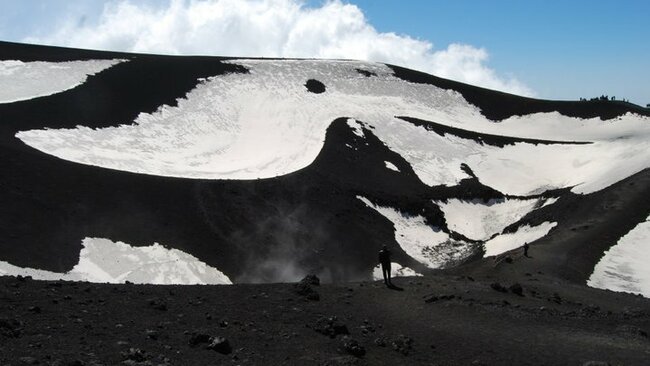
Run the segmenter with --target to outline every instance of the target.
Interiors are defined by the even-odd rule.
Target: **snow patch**
[[[554,203],[556,199],[528,199],[524,200],[518,199],[492,199],[486,202],[479,199],[469,201],[456,199],[450,199],[446,201],[434,201],[440,208],[443,212],[448,228],[453,231],[461,234],[470,239],[477,240],[487,240],[496,234],[500,233],[508,226],[518,221],[528,213],[534,210],[537,206],[550,204]]]
[[[47,96],[71,89],[84,83],[88,76],[96,74],[126,60],[99,60],[56,62],[25,62],[13,60],[0,61],[0,104],[32,99],[38,97]]]
[[[150,246],[140,247],[135,247],[122,242],[114,242],[108,239],[98,238],[85,238],[82,242],[82,247],[78,264],[74,266],[72,270],[66,273],[59,273],[36,269],[17,267],[6,262],[0,261],[0,275],[29,276],[39,280],[55,280],[84,281],[102,283],[123,283],[128,282],[144,284],[232,284],[231,280],[223,273],[199,260],[191,255],[176,249],[168,249],[157,243]]]
[[[588,286],[615,291],[635,293],[650,298],[650,256],[650,215],[645,221],[639,224],[627,234],[619,239],[618,243],[606,251],[596,266],[587,283]]]
[[[361,126],[355,119],[349,118],[347,121],[348,126],[351,127],[354,134],[362,138],[365,138],[365,134],[362,129]]]
[[[385,161],[386,168],[399,172],[401,171],[392,163],[388,161]]]
[[[541,225],[535,226],[524,225],[518,228],[517,232],[511,233],[507,233],[499,235],[484,243],[485,251],[484,257],[495,256],[517,248],[521,247],[526,243],[532,242],[548,234],[551,229],[558,224],[555,222],[543,222]]]
[[[418,276],[422,276],[422,274],[416,272],[412,269],[408,267],[404,267],[397,263],[393,262],[391,264],[391,277],[397,277]],[[383,280],[383,275],[381,265],[378,265],[373,268],[373,280]]]
[[[469,254],[469,247],[466,243],[452,240],[447,233],[443,232],[440,228],[427,224],[425,218],[420,215],[413,216],[402,213],[394,208],[375,205],[365,197],[357,196],[358,199],[365,203],[368,207],[372,208],[392,222],[394,226],[395,234],[395,239],[402,249],[410,256],[419,262],[431,268],[440,268]]]

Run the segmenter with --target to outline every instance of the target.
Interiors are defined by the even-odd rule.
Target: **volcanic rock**
[[[216,336],[211,338],[209,344],[206,348],[207,349],[213,350],[219,353],[224,354],[229,354],[232,352],[232,348],[229,342],[226,338]]]
[[[196,333],[198,334],[193,334],[189,340],[189,345],[193,347],[203,343],[209,343],[211,340],[211,336],[207,334],[203,333]]]
[[[365,348],[361,345],[360,345],[358,341],[348,336],[344,336],[341,340],[341,348],[344,352],[357,357],[362,357],[366,352]]]
[[[310,284],[308,285],[319,286],[320,284],[320,279],[315,275],[311,274],[306,276],[299,282]]]
[[[519,296],[523,296],[523,290],[522,286],[518,283],[515,283],[509,287],[509,290],[513,293]]]
[[[312,284],[316,282],[316,285],[318,285],[320,280],[315,276],[312,277],[308,276],[302,280],[294,285],[294,291],[299,295],[303,297],[308,300],[315,301],[319,301],[320,297],[319,293],[312,288]]]
[[[128,360],[136,362],[143,362],[147,360],[147,358],[145,352],[138,348],[131,348],[127,351],[125,351],[120,354],[124,357],[124,361],[128,361]]]
[[[167,303],[164,301],[160,299],[156,298],[152,299],[149,299],[148,302],[149,306],[153,309],[161,311],[167,311]]]
[[[0,334],[6,337],[13,338],[17,338],[21,335],[24,325],[24,323],[16,319],[4,318],[0,318]]]
[[[490,287],[496,291],[506,293],[508,289],[503,286],[498,282],[495,282],[491,284]]]
[[[337,316],[323,317],[319,317],[316,321],[311,327],[313,329],[317,332],[330,337],[330,338],[334,338],[339,335],[348,335],[349,331],[346,325],[338,321]]]
[[[392,339],[390,343],[393,350],[394,350],[404,355],[408,355],[408,354],[412,348],[413,341],[411,338],[404,335],[398,335],[398,336]]]

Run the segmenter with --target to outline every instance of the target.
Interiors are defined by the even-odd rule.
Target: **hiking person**
[[[378,258],[382,268],[382,272],[384,280],[384,282],[388,287],[392,286],[391,275],[391,253],[388,249],[386,245],[383,245],[381,250],[379,252]]]
[[[528,253],[529,245],[526,241],[523,246],[524,251],[524,255],[525,257],[529,257]]]

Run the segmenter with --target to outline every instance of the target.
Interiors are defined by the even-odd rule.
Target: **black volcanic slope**
[[[365,139],[360,139],[347,124],[345,115],[333,121],[327,131],[324,147],[314,162],[300,171],[272,179],[230,181],[171,178],[131,173],[69,162],[31,148],[14,136],[19,131],[49,128],[74,128],[81,120],[86,127],[95,128],[132,124],[139,113],[155,111],[162,104],[173,105],[204,78],[225,73],[247,73],[246,69],[215,57],[175,57],[116,53],[24,45],[0,42],[0,60],[49,61],[120,58],[128,60],[92,77],[80,86],[51,96],[0,105],[0,260],[19,266],[66,272],[78,262],[82,238],[97,237],[143,246],[158,242],[189,253],[224,272],[235,282],[265,282],[292,281],[307,273],[316,273],[326,282],[365,280],[376,261],[375,252],[386,243],[394,253],[394,261],[425,274],[433,272],[405,253],[395,241],[393,223],[356,198],[362,196],[379,205],[394,207],[406,215],[422,215],[429,224],[449,233],[442,212],[431,200],[462,199],[504,199],[504,194],[481,184],[467,165],[463,166],[471,177],[452,187],[428,187],[420,181],[409,164],[374,135],[371,128],[363,128]],[[487,117],[497,120],[513,115],[555,110],[570,116],[611,118],[629,112],[649,115],[646,109],[621,103],[540,101],[482,89],[391,66],[397,76],[412,82],[428,83],[458,91],[469,101],[479,106]],[[519,142],[547,144],[558,142],[529,139],[512,139],[475,133],[404,117],[404,124],[412,123],[441,134],[450,134],[498,146]],[[576,197],[567,190],[543,192],[544,197],[560,196],[561,205],[550,207],[523,219],[538,224],[542,217],[562,218],[561,210],[593,205],[598,196]],[[566,274],[565,278],[578,281],[584,279],[606,247],[610,246],[624,233],[622,229],[585,259],[577,274]],[[460,261],[481,257],[481,245],[452,232],[451,238],[471,243],[473,255]],[[647,207],[639,207],[623,227],[627,229],[639,222]],[[328,86],[310,79],[305,86],[314,93],[324,92]],[[401,172],[386,169],[385,161],[393,163]],[[556,272],[562,273],[569,264],[560,261]],[[374,74],[364,70],[356,70],[370,79]],[[571,239],[576,249],[581,237]]]

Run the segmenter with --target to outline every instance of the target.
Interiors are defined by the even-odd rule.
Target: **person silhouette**
[[[529,257],[528,253],[529,247],[529,245],[526,241],[523,246],[524,251],[524,255],[525,257]]]
[[[388,249],[386,245],[383,245],[381,251],[380,249],[378,257],[382,268],[382,272],[384,280],[385,285],[389,287],[393,286],[392,285],[391,276],[391,253]]]

